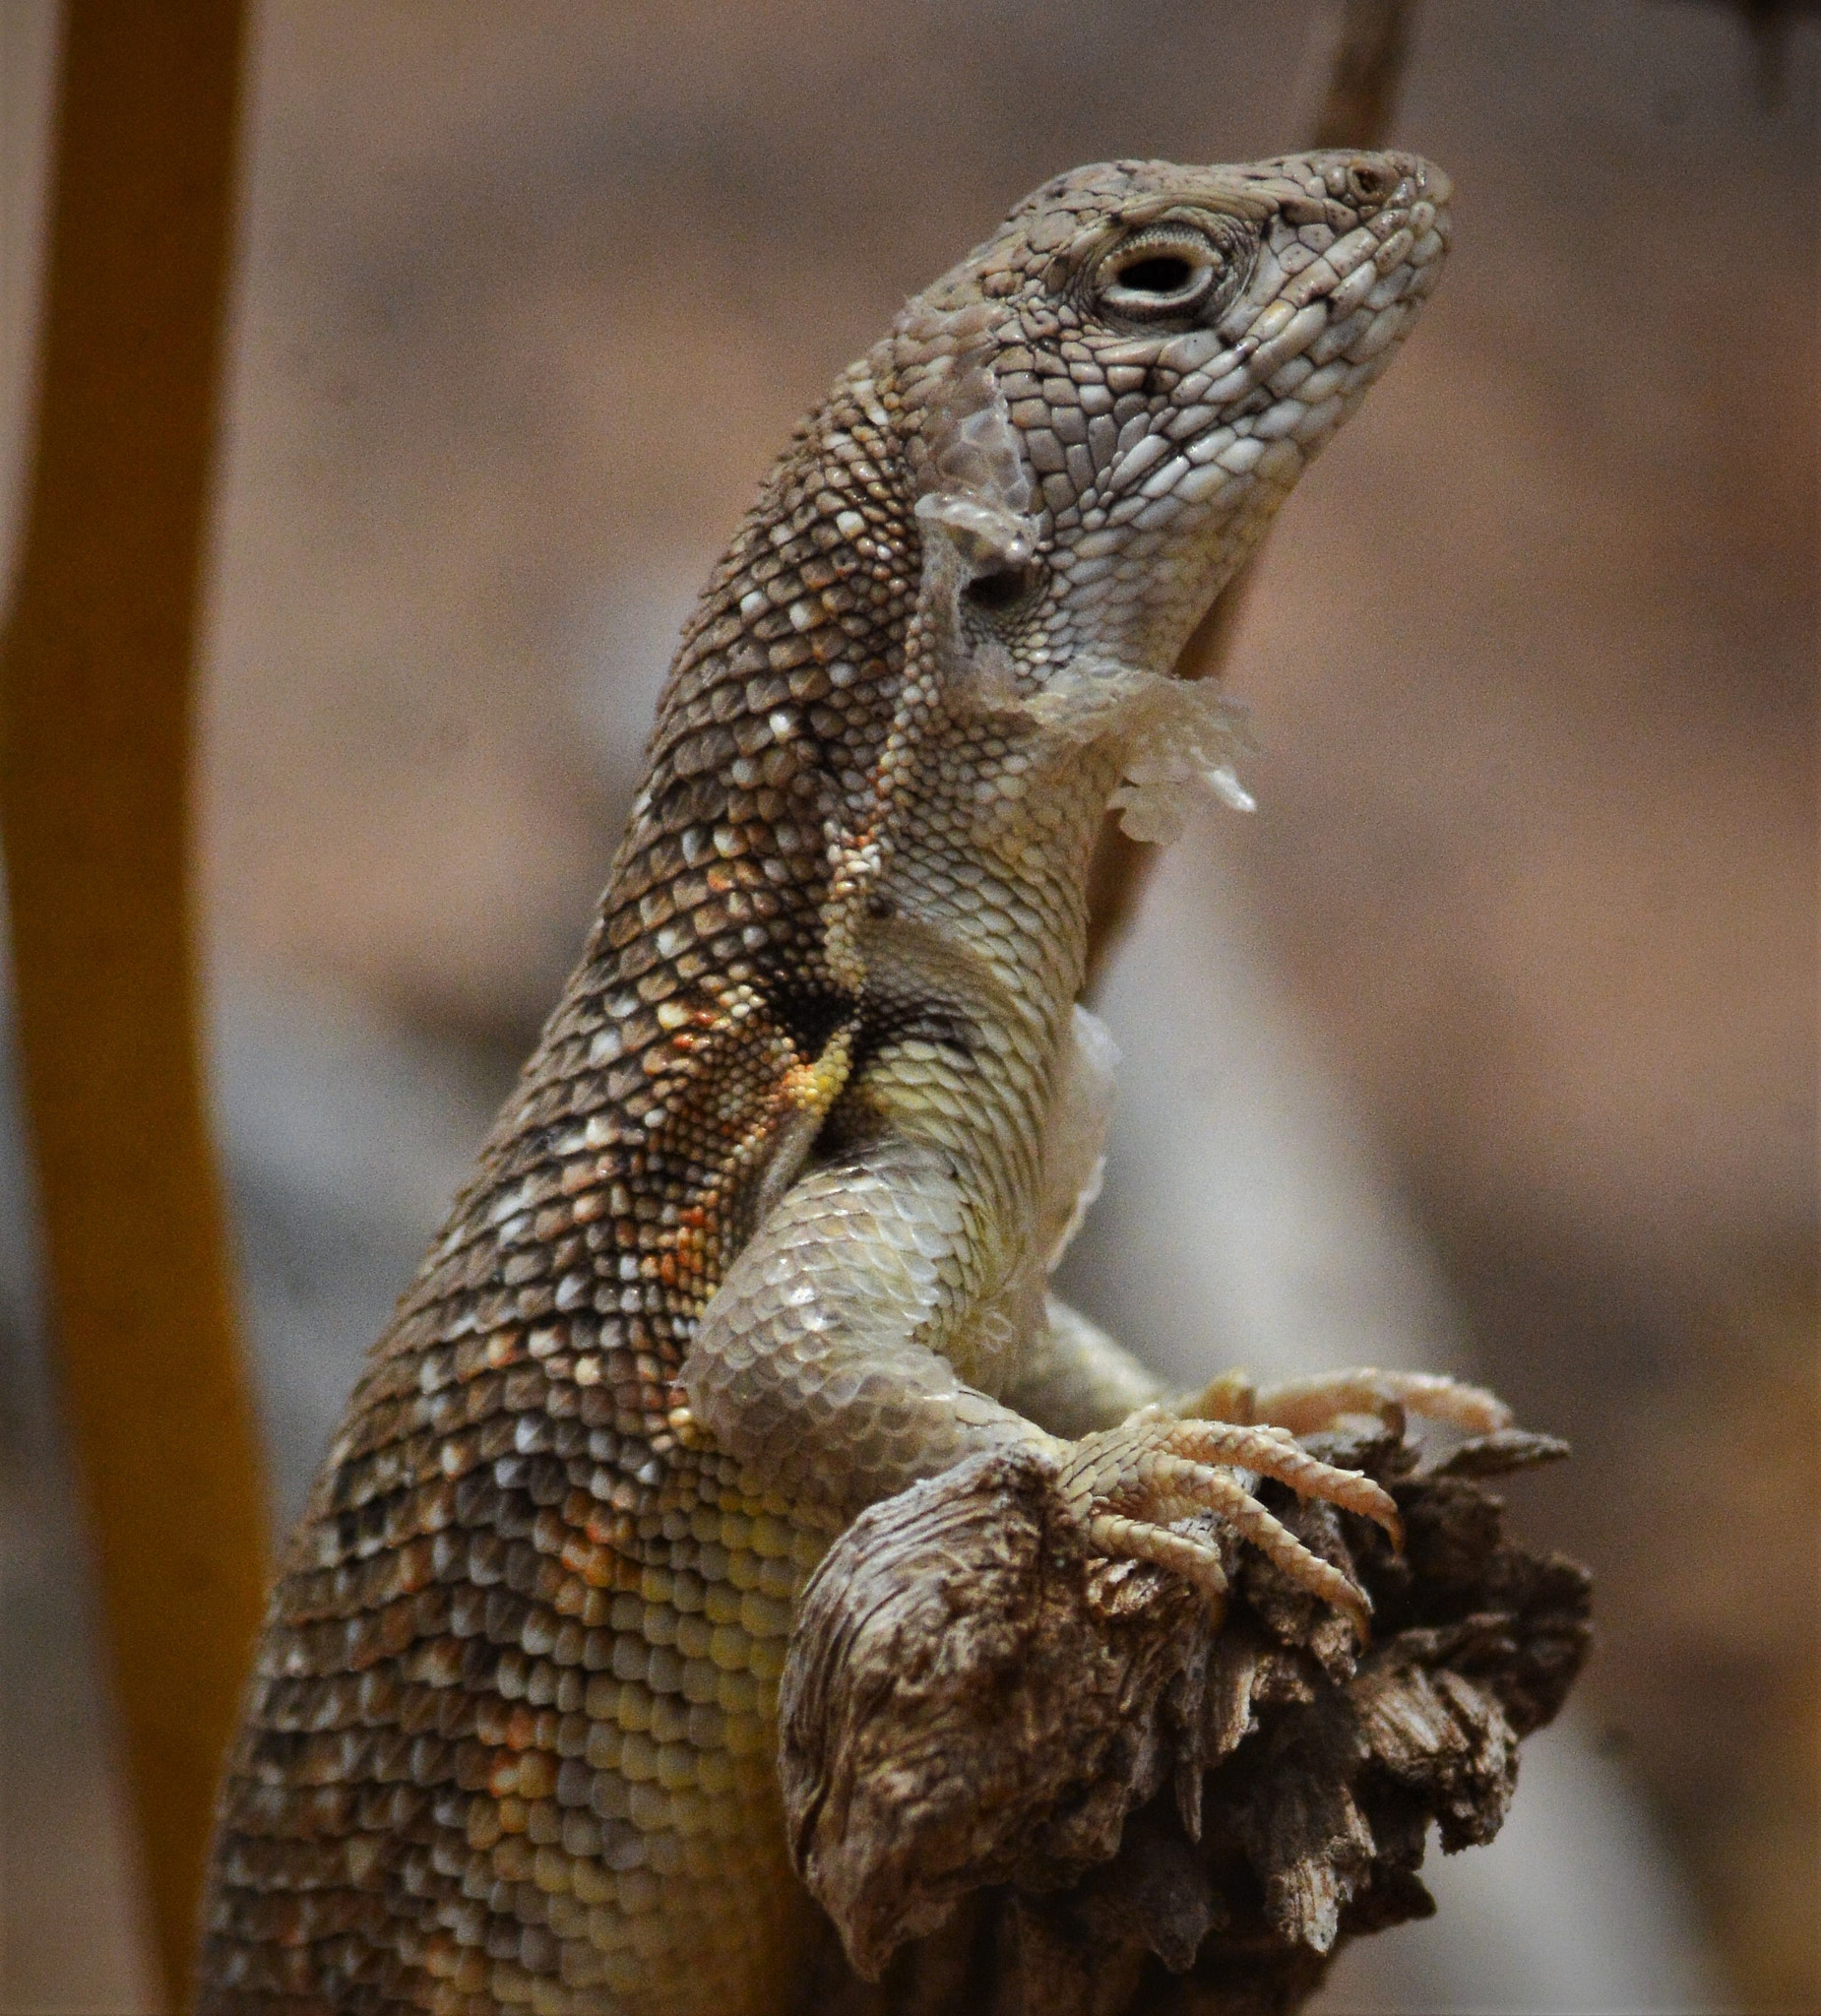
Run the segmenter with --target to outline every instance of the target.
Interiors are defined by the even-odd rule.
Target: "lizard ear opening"
[[[1041,585],[1041,571],[1033,561],[1007,563],[977,576],[963,590],[965,599],[973,607],[990,614],[1001,614],[1020,609],[1033,599]]]

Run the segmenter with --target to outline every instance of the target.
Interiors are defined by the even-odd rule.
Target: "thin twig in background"
[[[190,809],[192,692],[232,238],[234,139],[245,13],[237,0],[75,0],[66,8],[35,445],[15,599],[0,648],[0,790],[23,1064],[59,1370],[101,1583],[102,1608],[165,2004],[183,2000],[216,1787],[264,1597],[267,1507],[247,1376],[238,1347],[199,1052]]]

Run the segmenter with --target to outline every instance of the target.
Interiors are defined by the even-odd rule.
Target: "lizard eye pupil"
[[[1127,290],[1165,296],[1182,292],[1190,284],[1195,271],[1185,258],[1164,255],[1141,259],[1125,266],[1118,275],[1118,285]]]

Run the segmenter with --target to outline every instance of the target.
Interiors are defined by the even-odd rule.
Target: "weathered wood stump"
[[[1590,1578],[1570,1560],[1531,1555],[1502,1538],[1502,1506],[1484,1480],[1566,1454],[1563,1444],[1513,1430],[1468,1442],[1433,1464],[1392,1430],[1308,1437],[1313,1454],[1373,1476],[1397,1497],[1409,1535],[1401,1555],[1371,1524],[1265,1482],[1258,1494],[1309,1546],[1355,1577],[1375,1605],[1375,1642],[1361,1651],[1348,1623],[1212,1522],[1232,1585],[1223,1613],[1161,1569],[1094,1560],[1057,1505],[1041,1464],[1016,1455],[978,1458],[865,1513],[834,1547],[805,1590],[782,1692],[781,1769],[795,1862],[834,1926],[800,2005],[815,2012],[1031,2012],[1031,2016],[1256,2016],[1294,2009],[1316,1988],[1343,1940],[1433,1912],[1417,1873],[1432,1821],[1446,1851],[1492,1839],[1515,1788],[1518,1740],[1556,1715],[1589,1645]]]

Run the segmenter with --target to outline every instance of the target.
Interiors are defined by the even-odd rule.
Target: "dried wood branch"
[[[1323,1459],[1366,1470],[1395,1493],[1409,1529],[1402,1556],[1367,1523],[1264,1483],[1261,1494],[1308,1545],[1360,1579],[1376,1606],[1376,1642],[1360,1653],[1347,1624],[1227,1535],[1222,1539],[1232,1590],[1222,1616],[1162,1570],[1094,1559],[1057,1504],[1041,1465],[1018,1456],[981,1457],[866,1513],[836,1545],[805,1591],[782,1690],[782,1778],[795,1861],[846,1946],[831,1938],[801,2006],[829,2012],[1013,2011],[1245,2016],[1299,2007],[1347,1938],[1431,1912],[1417,1873],[1431,1821],[1448,1851],[1492,1838],[1515,1786],[1517,1743],[1558,1711],[1588,1646],[1589,1581],[1582,1568],[1508,1544],[1486,1478],[1565,1453],[1549,1439],[1511,1432],[1468,1443],[1434,1466],[1397,1434],[1309,1437]]]

